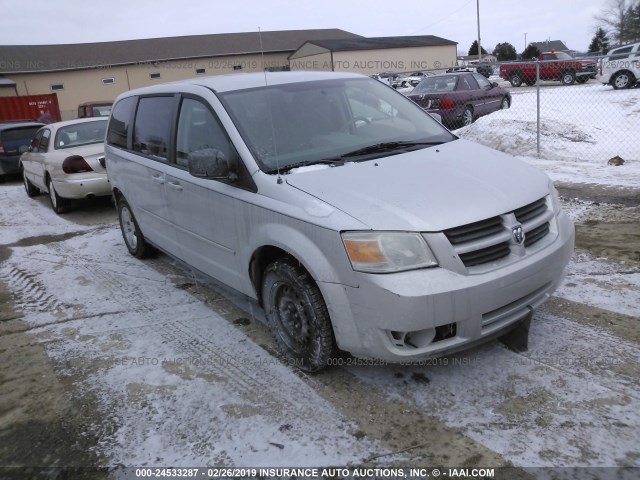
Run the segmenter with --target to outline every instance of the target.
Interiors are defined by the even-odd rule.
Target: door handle
[[[183,189],[183,188],[180,183],[172,181],[169,181],[168,183],[171,188],[178,191],[182,191]]]
[[[153,175],[152,178],[153,181],[161,185],[165,183],[165,180],[163,176],[159,175]]]

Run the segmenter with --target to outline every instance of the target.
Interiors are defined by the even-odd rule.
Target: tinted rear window
[[[169,137],[172,118],[173,106],[175,102],[173,97],[146,97],[140,99],[136,115],[134,131],[133,150],[148,155],[158,158],[166,159],[169,146]]]
[[[123,99],[117,103],[113,109],[111,118],[108,126],[107,143],[123,148],[127,148],[127,141],[132,111],[135,106],[137,97],[129,97]]]
[[[11,129],[3,130],[0,134],[0,138],[2,143],[6,143],[14,141],[22,141],[27,145],[35,135],[40,127],[38,126],[34,127],[26,127]]]

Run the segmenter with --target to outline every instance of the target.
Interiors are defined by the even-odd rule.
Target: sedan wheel
[[[25,189],[26,192],[29,197],[33,197],[39,194],[40,193],[39,189],[36,188],[27,177],[26,174],[23,168],[23,182]]]
[[[507,97],[504,97],[501,102],[501,109],[508,109],[510,105],[509,106],[509,101]]]
[[[66,199],[60,197],[55,190],[54,186],[52,182],[51,178],[48,178],[47,185],[49,192],[49,197],[52,209],[59,214],[64,213],[68,210],[69,201]]]
[[[473,122],[473,111],[471,107],[466,107],[463,114],[463,126],[467,126],[472,124]]]

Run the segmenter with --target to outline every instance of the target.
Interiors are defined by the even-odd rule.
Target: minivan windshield
[[[327,163],[339,164],[348,161],[362,161],[440,144],[457,138],[414,103],[379,81],[364,77],[280,84],[219,93],[219,96],[262,170],[271,173],[307,165]]]

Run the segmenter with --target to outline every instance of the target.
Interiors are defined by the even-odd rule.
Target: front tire
[[[130,254],[137,258],[141,259],[149,256],[152,252],[152,248],[145,240],[128,203],[122,198],[117,201],[118,214],[122,235],[126,246]]]
[[[331,358],[335,356],[337,349],[328,310],[318,287],[308,272],[291,259],[281,259],[275,261],[266,268],[262,285],[262,296],[265,313],[272,333],[281,353],[301,370],[308,372],[315,372],[327,367]]]
[[[623,71],[618,73],[616,75],[611,83],[614,89],[618,90],[619,89],[625,89],[630,88],[635,83],[635,79],[630,72]]]
[[[508,109],[510,106],[510,104],[508,99],[505,95],[503,98],[501,102],[501,109]]]
[[[561,83],[564,85],[570,85],[574,84],[576,80],[576,76],[574,72],[568,71],[567,72],[563,72],[561,76]]]
[[[60,214],[67,212],[69,207],[70,201],[67,199],[60,197],[55,190],[51,177],[47,177],[47,185],[49,192],[49,198],[51,206],[55,213]]]
[[[37,196],[40,192],[40,190],[34,186],[31,182],[27,177],[25,172],[23,168],[22,172],[23,180],[23,184],[25,188],[26,193],[29,197],[33,197]]]
[[[522,76],[518,73],[513,73],[509,78],[510,84],[514,87],[519,87],[522,85],[523,81]]]

